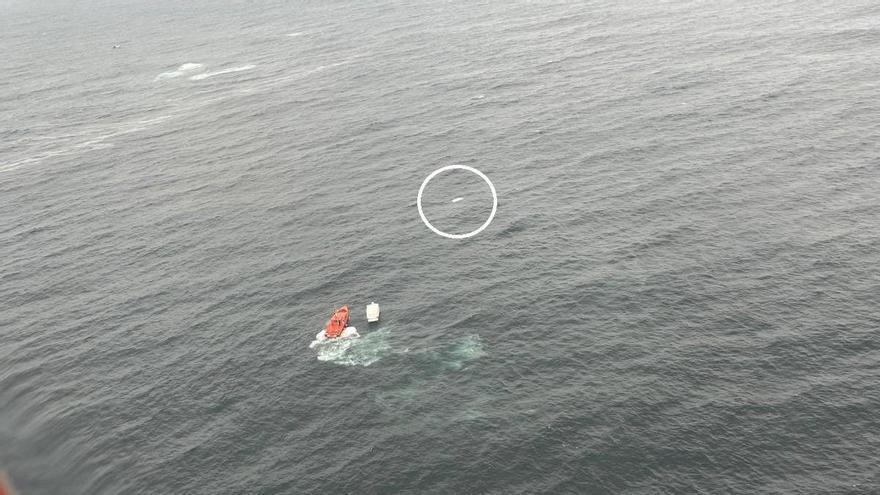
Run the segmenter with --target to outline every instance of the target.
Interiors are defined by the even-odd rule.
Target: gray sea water
[[[600,493],[880,493],[880,5],[875,1],[373,1],[96,0],[87,2],[0,0],[0,463],[23,494]],[[484,231],[466,240],[443,239],[421,223],[416,194],[428,173],[454,163],[484,171],[498,191],[498,214]],[[438,229],[468,233],[485,221],[493,203],[485,182],[465,170],[441,173],[426,186],[423,210]],[[351,304],[361,339],[308,347],[332,311]],[[382,322],[368,327],[362,310],[373,299],[382,305]]]

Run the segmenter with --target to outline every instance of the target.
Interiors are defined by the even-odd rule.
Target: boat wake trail
[[[324,341],[313,341],[309,346],[317,350],[317,359],[345,366],[368,366],[393,353],[390,340],[390,328],[382,328],[382,329],[363,335],[357,338],[343,338]]]
[[[346,366],[368,366],[392,354],[409,354],[418,359],[433,363],[437,370],[462,370],[471,362],[488,355],[479,336],[475,334],[460,338],[444,349],[436,351],[410,352],[410,349],[394,350],[391,345],[391,329],[387,327],[355,338],[341,338],[329,340],[313,340],[309,347],[316,350],[318,360]]]

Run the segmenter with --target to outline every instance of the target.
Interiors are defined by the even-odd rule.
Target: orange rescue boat
[[[336,338],[340,336],[348,325],[350,318],[349,307],[346,305],[336,310],[328,322],[325,329],[325,336],[328,338]]]

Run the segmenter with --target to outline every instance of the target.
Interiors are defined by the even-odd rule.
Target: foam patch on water
[[[449,367],[455,369],[460,369],[469,362],[488,355],[479,336],[475,334],[458,339],[448,351],[444,353],[444,364]]]
[[[317,357],[318,361],[324,361],[346,366],[368,366],[391,354],[390,328],[384,328],[355,338],[336,339],[320,342],[314,341],[310,347],[317,349]]]
[[[203,69],[204,65],[199,63],[184,63],[175,70],[159,74],[154,80],[159,80],[179,77],[192,72]]]
[[[229,99],[271,90],[305,78],[329,69],[349,64],[353,60],[346,60],[292,73],[286,74],[281,77],[255,82],[228,90],[217,96],[197,101],[188,101],[174,109],[171,113],[154,119],[138,120],[98,126],[85,125],[72,132],[64,132],[52,135],[26,135],[12,144],[26,149],[14,156],[0,156],[0,174],[27,166],[32,166],[57,157],[82,153],[112,147],[113,143],[107,141],[117,136],[139,131],[151,127],[157,123],[167,119],[178,118],[198,110],[207,105],[211,105]],[[160,74],[156,79],[164,79],[193,73],[203,68],[203,64],[187,63],[179,66],[177,70]],[[255,66],[243,66],[248,69]],[[240,67],[236,70],[246,70]]]
[[[197,80],[201,80],[220,75],[251,70],[256,66],[252,64],[242,65],[244,66],[232,67],[212,72],[207,72],[191,76],[190,80],[196,81]]]
[[[47,159],[89,151],[111,148],[113,144],[107,141],[113,138],[145,130],[172,117],[170,114],[156,117],[130,121],[114,125],[93,127],[83,131],[49,136],[36,136],[28,138],[40,144],[41,152],[9,163],[0,163],[0,172],[13,170],[22,166],[41,162]],[[46,140],[51,144],[41,144]]]
[[[187,72],[200,69],[204,67],[204,64],[198,63],[186,63],[181,65],[178,69],[178,71]]]

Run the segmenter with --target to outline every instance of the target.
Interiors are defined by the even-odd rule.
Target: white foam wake
[[[316,335],[315,340],[310,343],[309,347],[313,348],[326,342],[329,342],[330,340],[326,335],[325,331],[321,329]],[[349,326],[344,329],[342,333],[338,338],[342,339],[353,338],[359,338],[360,335],[355,327]]]
[[[190,79],[194,81],[201,80],[220,75],[232,73],[245,71],[253,69],[256,65],[249,64],[243,66],[233,67],[212,72],[207,72],[191,76]]]
[[[184,63],[176,69],[177,70],[162,73],[156,76],[154,80],[159,80],[179,77],[192,72],[202,69],[205,65],[198,63]]]
[[[310,347],[316,348],[318,360],[346,366],[368,366],[391,354],[392,350],[390,342],[390,328],[384,328],[356,338],[342,338],[313,342]]]

